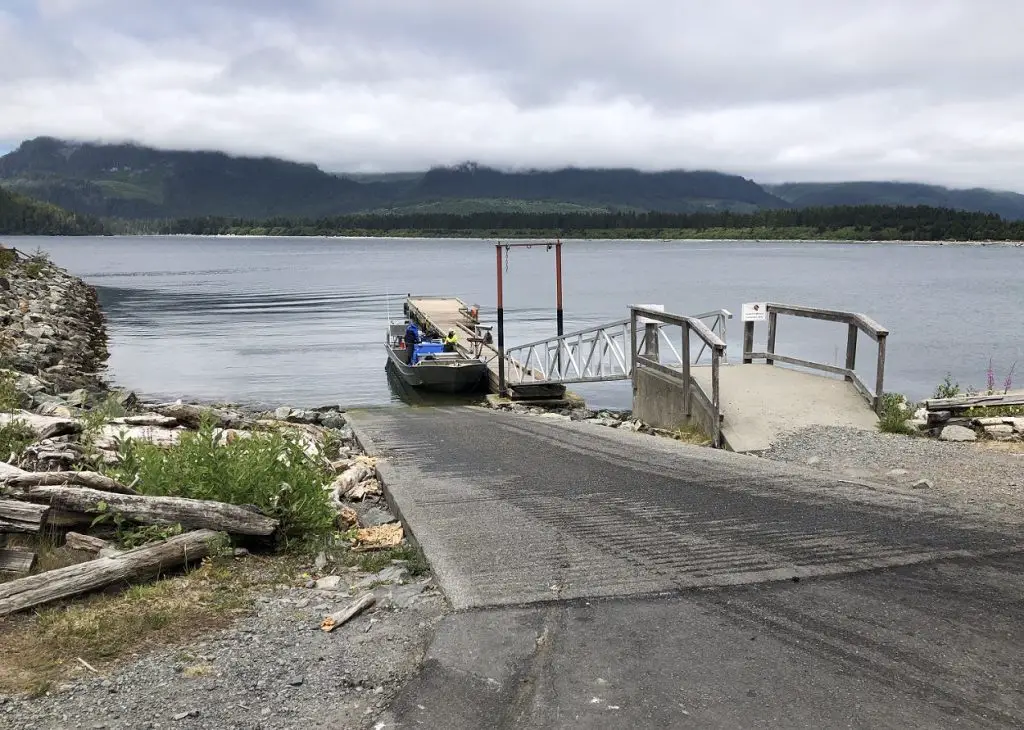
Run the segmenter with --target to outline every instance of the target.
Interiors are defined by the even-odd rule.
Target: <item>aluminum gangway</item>
[[[637,354],[659,352],[662,364],[681,366],[680,343],[668,335],[666,323],[647,320],[634,332],[628,318],[505,349],[505,381],[507,386],[547,384],[567,384],[624,380],[631,379]],[[721,309],[694,315],[692,319],[700,320],[724,342],[726,338],[726,322],[734,316],[728,310]],[[710,350],[704,342],[691,361],[691,365],[710,364]]]

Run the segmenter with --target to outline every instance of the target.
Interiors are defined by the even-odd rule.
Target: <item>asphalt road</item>
[[[423,547],[457,612],[438,633],[419,674],[394,704],[387,726],[465,728],[684,728],[869,728],[1024,727],[1021,648],[1024,644],[1021,534],[969,521],[919,493],[825,479],[808,470],[603,428],[472,409],[413,409],[349,414],[370,451],[376,453],[393,501]]]

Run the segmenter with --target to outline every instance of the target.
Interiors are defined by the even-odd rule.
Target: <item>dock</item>
[[[458,349],[464,354],[482,358],[487,365],[490,393],[499,393],[499,355],[496,337],[487,337],[491,330],[491,326],[482,324],[474,313],[474,309],[460,298],[448,296],[410,296],[406,300],[404,307],[405,315],[419,326],[421,330],[432,335],[442,336],[452,329],[459,335]],[[508,387],[511,398],[518,400],[542,399],[546,401],[557,401],[576,398],[571,394],[567,394],[565,385],[548,381],[536,373],[533,383],[518,383]]]

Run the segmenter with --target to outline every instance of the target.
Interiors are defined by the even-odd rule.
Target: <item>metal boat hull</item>
[[[400,378],[410,386],[421,389],[447,393],[459,393],[475,391],[479,388],[487,371],[486,364],[482,361],[469,358],[444,362],[423,361],[413,366],[407,364],[409,349],[398,349],[386,345],[389,361]]]

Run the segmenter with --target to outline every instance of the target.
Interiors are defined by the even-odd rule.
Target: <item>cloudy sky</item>
[[[349,171],[407,170],[471,160],[502,166],[616,166],[721,169],[766,182],[789,180],[894,179],[1024,190],[1024,42],[1024,3],[1019,0],[251,0],[1,0],[0,16],[0,147],[42,134],[89,140],[133,140],[157,146],[277,155]]]

